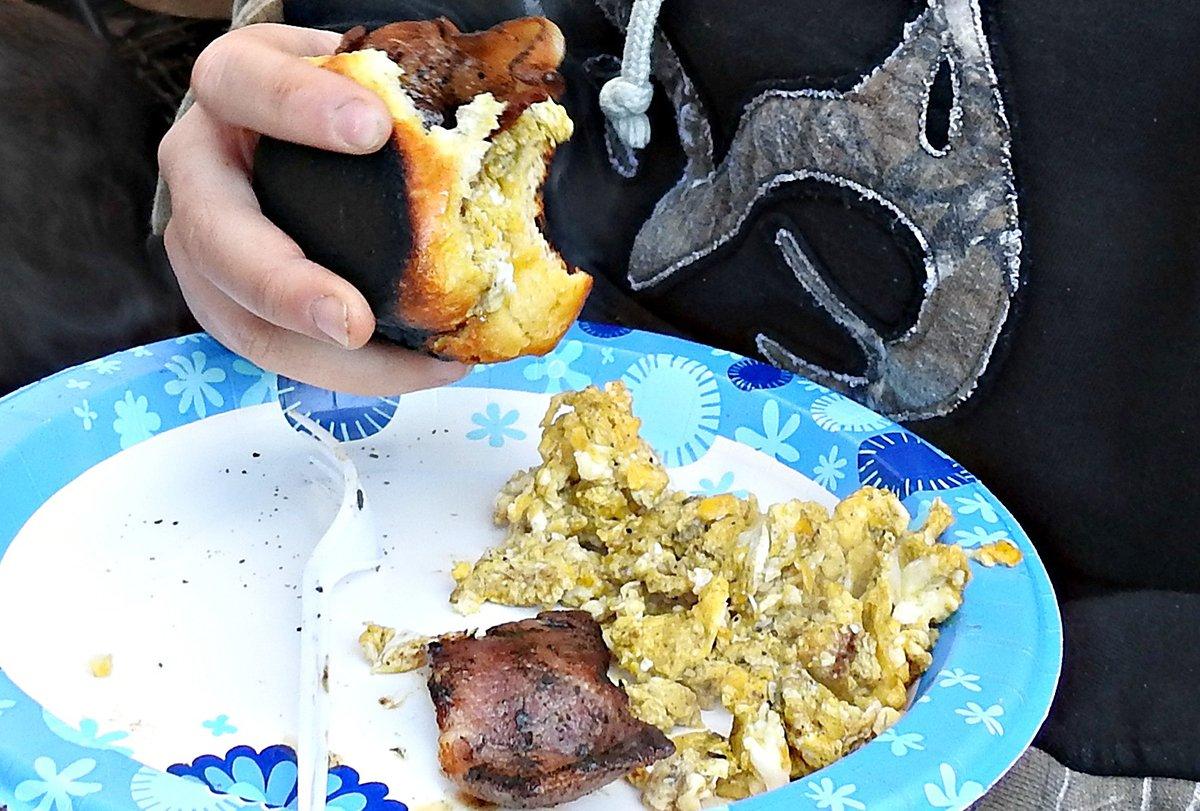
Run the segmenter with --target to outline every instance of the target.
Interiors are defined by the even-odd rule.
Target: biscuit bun
[[[327,267],[359,287],[374,311],[380,336],[442,358],[469,363],[494,362],[551,351],[579,313],[591,286],[591,277],[569,266],[543,235],[541,190],[554,149],[572,134],[572,121],[554,98],[561,90],[562,35],[552,23],[542,18],[522,18],[476,34],[462,34],[447,20],[393,24],[369,33],[359,28],[345,34],[339,53],[310,60],[372,90],[383,99],[393,119],[393,135],[379,152],[354,157],[263,137],[254,159],[254,184],[264,213],[296,241],[308,258]]]

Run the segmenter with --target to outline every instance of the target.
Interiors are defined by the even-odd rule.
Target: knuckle
[[[180,272],[181,262],[183,255],[183,250],[180,244],[179,227],[176,219],[173,215],[165,227],[163,234],[164,249],[173,272],[178,276]]]
[[[251,37],[268,41],[276,39],[278,34],[288,27],[278,23],[259,22],[237,28],[229,33],[228,36]]]
[[[165,181],[170,184],[179,152],[180,128],[187,125],[182,120],[171,126],[164,135],[159,144],[157,152],[157,160],[160,171]]]
[[[230,60],[230,50],[238,45],[234,31],[217,38],[196,57],[191,74],[191,87],[199,96],[212,95],[218,92]]]

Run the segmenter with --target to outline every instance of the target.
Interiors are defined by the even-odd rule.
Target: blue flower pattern
[[[72,409],[73,413],[82,420],[82,424],[83,430],[88,431],[92,429],[94,422],[98,416],[96,412],[91,409],[88,400],[84,399],[80,405],[76,406]]]
[[[100,375],[111,375],[121,370],[122,366],[122,360],[110,357],[95,360],[84,364],[84,368],[94,372]]]
[[[983,527],[976,526],[969,529],[957,530],[953,533],[954,542],[964,547],[975,547],[1009,539],[1006,531],[1002,530],[989,531]]]
[[[799,451],[787,441],[796,433],[800,425],[801,418],[798,413],[791,413],[784,422],[780,424],[781,414],[778,400],[768,399],[762,407],[762,433],[745,426],[736,429],[735,438],[740,442],[786,462],[797,462],[800,457]]]
[[[959,785],[957,776],[952,766],[944,762],[939,766],[940,784],[926,783],[924,787],[926,799],[933,808],[962,808],[968,806],[982,795],[983,791],[982,785],[974,781],[968,780]]]
[[[207,368],[207,357],[203,351],[192,351],[190,358],[180,355],[173,356],[166,366],[177,378],[164,384],[164,389],[168,394],[179,397],[179,413],[184,414],[191,410],[200,418],[204,418],[207,414],[208,403],[219,408],[224,405],[223,395],[211,384],[224,382],[226,378],[226,371],[218,367]]]
[[[132,753],[131,749],[117,744],[130,736],[127,732],[118,730],[102,733],[98,722],[89,718],[82,718],[77,728],[73,727],[44,710],[43,721],[49,730],[60,738],[68,742],[88,749],[109,750],[128,755]]]
[[[827,454],[818,455],[818,463],[813,470],[814,482],[831,491],[835,491],[839,481],[845,478],[846,474],[842,469],[848,464],[848,460],[839,456],[839,448],[835,444]]]
[[[202,722],[203,727],[209,729],[213,736],[220,736],[230,734],[237,734],[238,728],[229,723],[229,716],[225,714],[221,714],[213,719]]]
[[[875,738],[876,743],[888,743],[891,754],[897,757],[903,757],[911,751],[924,751],[924,736],[916,732],[899,733],[893,728],[889,728]]]
[[[135,397],[132,391],[126,391],[123,399],[114,404],[114,410],[117,416],[111,425],[120,438],[120,448],[126,449],[139,442],[149,438],[162,426],[161,416],[150,410],[147,397],[143,395]]]
[[[74,799],[96,793],[102,789],[102,784],[81,780],[96,769],[96,761],[90,758],[82,758],[67,765],[60,770],[54,760],[43,755],[34,761],[33,767],[38,779],[28,779],[18,784],[14,790],[14,799],[26,803],[37,801],[34,811],[49,811],[52,807],[56,811],[72,811]]]
[[[993,505],[981,494],[976,494],[966,497],[955,497],[957,507],[955,511],[961,515],[970,515],[978,513],[981,518],[988,523],[998,523],[999,517]]]
[[[296,788],[297,774],[296,764],[286,761],[279,763],[265,775],[260,767],[252,757],[244,755],[233,759],[228,772],[217,766],[210,766],[204,770],[204,779],[217,791],[233,795],[252,802],[261,802],[273,807],[286,807],[291,792]]]
[[[4,712],[16,706],[16,701],[11,699],[0,699],[0,717],[4,716]]]
[[[472,422],[479,427],[466,433],[468,439],[477,441],[486,439],[491,447],[499,448],[504,446],[506,439],[523,440],[526,436],[525,432],[512,426],[519,420],[519,411],[512,409],[501,415],[500,406],[496,403],[489,403],[483,412],[477,412],[472,415]]]
[[[735,474],[731,471],[725,471],[716,482],[708,478],[699,478],[699,486],[698,495],[713,496],[729,493],[739,498],[746,498],[749,494],[745,489],[733,489]]]
[[[963,717],[966,724],[971,725],[980,725],[991,735],[1004,735],[1004,729],[1000,719],[1004,713],[1003,707],[997,703],[985,708],[973,701],[967,701],[964,707],[955,709],[955,714]]]
[[[573,364],[580,360],[583,353],[583,344],[577,340],[569,340],[543,358],[534,361],[524,368],[524,377],[530,381],[544,381],[544,391],[551,394],[569,390],[585,389],[591,382],[591,378],[586,374],[573,368]]]
[[[260,752],[245,746],[239,746],[229,751],[225,757],[204,756],[189,764],[177,764],[167,769],[171,774],[200,780],[215,791],[250,802],[261,803],[271,808],[297,809],[297,770],[295,752],[286,746],[272,746]],[[346,766],[337,766],[330,770],[327,780],[327,806],[335,811],[406,811],[404,804],[386,799],[387,787],[378,783],[360,783],[357,772]]]
[[[976,692],[981,692],[980,677],[976,674],[968,673],[959,667],[939,672],[937,683],[939,687],[947,688],[960,686],[969,691]]]
[[[864,811],[866,805],[853,797],[857,789],[855,784],[846,784],[838,787],[831,778],[825,777],[817,781],[808,782],[806,796],[813,801],[818,809],[829,809],[829,811]]]
[[[233,361],[231,368],[240,375],[255,379],[254,383],[246,389],[239,400],[239,407],[246,407],[261,404],[269,401],[277,396],[277,377],[274,373],[263,370],[246,360],[240,358]]]

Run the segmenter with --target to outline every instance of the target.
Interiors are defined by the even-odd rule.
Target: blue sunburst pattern
[[[713,444],[720,422],[721,400],[716,378],[709,368],[695,360],[675,355],[657,354],[644,356],[627,369],[622,378],[632,394],[635,414],[642,420],[642,434],[667,466],[674,467],[692,463],[704,455]]]
[[[585,333],[596,338],[607,339],[611,339],[621,337],[630,334],[633,330],[622,326],[597,322],[585,321],[579,321],[578,326]]]
[[[849,431],[862,432],[882,430],[891,424],[889,420],[854,401],[839,394],[830,392],[817,397],[809,408],[813,422],[820,427],[831,432]]]
[[[914,435],[903,432],[890,432],[863,440],[858,449],[858,463],[859,479],[862,484],[889,489],[905,499],[914,492],[944,490],[974,482],[976,478],[956,462],[941,454]]]
[[[753,359],[744,358],[733,363],[728,370],[727,374],[731,382],[740,390],[747,391],[779,388],[789,382],[794,378],[793,373]]]
[[[280,404],[293,427],[298,427],[291,416],[294,412],[304,415],[323,427],[339,440],[348,441],[364,439],[378,433],[392,420],[398,407],[398,397],[364,397],[331,391],[290,379],[280,375],[278,379],[277,397]]]

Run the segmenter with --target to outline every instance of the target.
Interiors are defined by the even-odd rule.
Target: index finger
[[[278,139],[334,151],[354,153],[372,152],[382,146],[392,130],[392,120],[382,100],[369,90],[343,76],[310,64],[300,57],[333,53],[340,38],[331,32],[269,24],[237,29],[217,39],[198,57],[192,73],[192,86],[198,103],[216,120]]]

